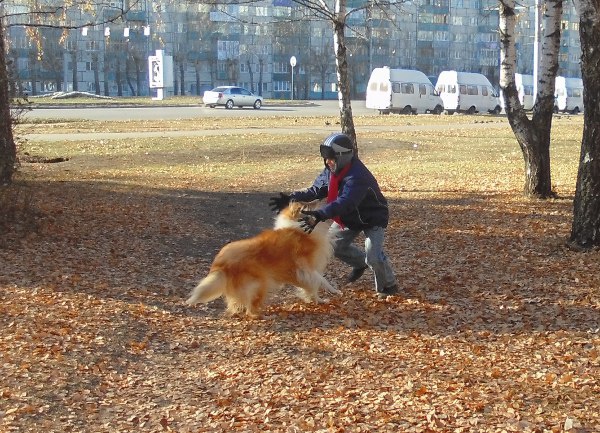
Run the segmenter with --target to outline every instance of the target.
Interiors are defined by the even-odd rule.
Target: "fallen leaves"
[[[394,143],[374,142],[366,157],[377,161],[390,198],[392,219],[387,231],[386,246],[404,292],[381,302],[375,298],[369,274],[324,305],[302,304],[289,289],[274,295],[262,319],[225,318],[222,300],[189,309],[182,303],[193,286],[206,272],[215,252],[227,241],[244,237],[270,225],[268,197],[293,175],[311,177],[314,170],[286,162],[284,172],[263,154],[270,148],[244,154],[244,179],[229,179],[225,170],[237,149],[204,148],[213,171],[192,172],[181,169],[181,155],[170,151],[151,156],[171,167],[159,173],[144,165],[141,173],[131,162],[84,159],[49,168],[23,167],[23,180],[35,194],[34,206],[43,215],[36,236],[5,235],[0,253],[0,366],[0,430],[26,432],[51,431],[166,431],[189,432],[240,431],[301,432],[592,432],[600,426],[600,271],[597,252],[576,253],[563,246],[569,230],[571,203],[567,198],[537,203],[519,198],[519,176],[472,182],[479,175],[473,171],[443,175],[446,190],[440,189],[437,176],[408,176],[404,151]],[[340,286],[347,268],[333,261],[326,276]],[[149,144],[129,143],[121,152],[147,152]],[[305,167],[312,150],[291,145]],[[411,156],[428,165],[433,161],[410,147]],[[466,145],[453,151],[458,159],[469,153]],[[142,185],[147,172],[155,176],[152,185]],[[431,145],[422,142],[417,151],[427,153]],[[397,162],[399,169],[385,168],[387,161]],[[492,183],[510,188],[489,191]],[[410,188],[400,191],[405,179]]]

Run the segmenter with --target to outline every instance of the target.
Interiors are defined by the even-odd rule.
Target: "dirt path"
[[[36,133],[23,135],[25,139],[33,141],[73,141],[107,139],[115,139],[165,137],[182,137],[211,136],[231,134],[283,134],[304,134],[308,131],[306,126],[291,126],[286,128],[255,128],[251,127],[241,128],[229,128],[171,131],[145,131],[123,132],[86,132],[74,134],[70,133],[66,134],[60,133],[46,134]],[[378,125],[360,127],[359,133],[372,132],[388,132],[393,131],[406,132],[429,131],[443,131],[452,130],[457,127],[452,124],[440,124],[436,125]],[[504,129],[509,128],[508,122],[482,121],[477,123],[459,125],[461,129],[477,130],[486,129]],[[327,125],[323,127],[311,127],[310,132],[324,135],[339,131],[339,125]]]

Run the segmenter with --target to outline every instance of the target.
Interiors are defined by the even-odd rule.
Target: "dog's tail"
[[[208,274],[195,288],[188,299],[186,300],[186,304],[190,305],[194,305],[198,303],[207,303],[219,297],[223,294],[226,285],[225,276],[222,272],[217,270]]]

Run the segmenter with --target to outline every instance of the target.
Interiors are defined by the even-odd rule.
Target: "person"
[[[361,278],[368,267],[374,272],[375,290],[379,299],[398,293],[398,286],[394,272],[384,251],[385,230],[388,224],[389,214],[388,204],[380,189],[377,180],[355,153],[352,141],[348,135],[336,132],[325,139],[319,150],[326,166],[309,188],[287,194],[281,192],[278,197],[271,197],[269,204],[272,210],[278,213],[292,201],[309,201],[326,198],[327,203],[321,209],[314,211],[304,211],[302,222],[304,229],[310,232],[320,221],[333,220],[330,230],[332,237],[335,256],[353,268],[347,277],[348,284]],[[354,241],[363,232],[365,237],[364,251],[355,245]]]

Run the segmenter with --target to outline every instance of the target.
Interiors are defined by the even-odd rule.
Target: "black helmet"
[[[335,174],[339,173],[348,163],[350,163],[354,155],[354,150],[352,141],[348,135],[341,133],[334,133],[325,139],[323,143],[320,147],[321,156],[325,159],[333,159],[336,161]],[[325,164],[327,166],[326,161]]]

